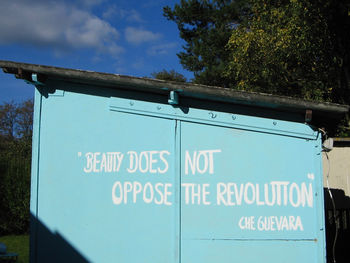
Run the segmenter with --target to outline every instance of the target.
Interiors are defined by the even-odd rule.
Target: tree
[[[2,105],[0,105],[0,135],[5,138],[9,140],[13,140],[15,136],[16,125],[17,113],[17,105],[12,102],[10,103],[5,103]]]
[[[0,235],[7,234],[24,233],[28,231],[29,227],[29,209],[30,187],[31,142],[33,114],[33,101],[29,100],[19,104],[12,102],[0,105]]]
[[[349,58],[350,44],[348,34],[350,27],[350,19],[346,5],[342,1],[330,0],[309,1],[305,0],[278,0],[273,2],[264,0],[250,1],[252,14],[249,19],[234,30],[228,44],[230,52],[230,60],[225,73],[226,77],[231,79],[231,87],[244,90],[291,96],[322,101],[329,101],[349,104],[350,100]]]
[[[177,54],[183,67],[188,70],[194,72],[195,77],[194,82],[202,84],[222,86],[228,86],[229,82],[223,74],[229,59],[229,51],[225,47],[236,24],[240,22],[247,9],[246,10],[245,0],[228,1],[230,0],[181,0],[179,4],[175,4],[173,9],[168,6],[164,7],[164,16],[169,20],[173,21],[177,24],[181,38],[187,43],[183,47],[184,51]]]
[[[33,123],[33,113],[34,105],[33,100],[27,100],[23,102],[22,102],[17,109],[17,135],[26,140],[30,140],[30,142],[32,137]]]
[[[187,80],[183,75],[179,73],[174,70],[166,71],[168,70],[163,69],[162,71],[150,73],[153,78],[168,81],[173,81],[182,82],[186,82]]]
[[[235,1],[215,0],[182,0],[172,9],[168,6],[164,8],[164,15],[177,24],[181,36],[186,42],[183,51],[178,54],[181,64],[187,69],[194,72],[196,83],[229,87],[236,89],[292,96],[301,98],[350,104],[350,39],[348,35],[350,28],[350,0],[315,0],[311,1],[303,0],[239,0]]]
[[[32,134],[33,114],[33,100],[27,100],[19,104],[12,102],[5,103],[2,105],[0,105],[0,137],[4,140],[8,142],[18,141],[31,141]]]

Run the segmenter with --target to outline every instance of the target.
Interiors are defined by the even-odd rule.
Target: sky
[[[118,74],[141,77],[150,77],[152,72],[173,69],[182,74],[188,79],[192,78],[193,74],[183,69],[176,54],[181,51],[184,41],[180,38],[176,24],[172,21],[168,21],[163,15],[163,6],[173,7],[180,0],[46,0],[0,0],[0,60],[6,60],[29,63]],[[34,97],[34,87],[21,80],[17,80],[12,74],[6,74],[0,71],[0,104],[7,102],[20,102]]]

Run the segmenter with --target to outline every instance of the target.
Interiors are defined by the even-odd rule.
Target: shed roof
[[[232,89],[202,85],[190,83],[183,83],[146,78],[134,77],[116,74],[103,73],[90,71],[32,64],[0,60],[0,66],[5,73],[13,74],[18,78],[30,81],[33,81],[32,76],[33,73],[37,74],[38,80],[44,81],[49,79],[54,80],[66,81],[75,83],[100,86],[119,89],[137,90],[151,93],[166,94],[170,91],[176,91],[180,97],[184,97],[196,99],[203,99],[211,101],[230,103],[240,105],[270,109],[287,112],[304,114],[311,111],[313,116],[332,122],[337,121],[349,112],[349,106],[323,102],[318,102],[288,97],[272,95],[269,94],[238,91]]]

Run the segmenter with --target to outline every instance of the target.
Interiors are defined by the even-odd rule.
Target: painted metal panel
[[[182,261],[180,262],[227,262],[244,263],[248,262],[261,263],[270,262],[287,263],[326,262],[322,260],[318,261],[320,257],[317,253],[318,251],[318,244],[304,241],[297,242],[289,241],[273,241],[250,240],[246,241],[218,240],[204,240],[200,242],[192,240],[190,240],[183,242]]]
[[[110,103],[110,109],[116,111],[133,113],[148,116],[155,116],[172,119],[183,120],[194,122],[202,123],[204,122],[210,124],[242,129],[251,130],[298,137],[312,139],[316,139],[318,135],[318,132],[314,130],[308,125],[301,123],[292,123],[288,121],[270,119],[266,118],[242,115],[243,114],[235,114],[192,108],[175,107],[170,105],[153,103],[112,97]]]
[[[37,221],[46,228],[37,228],[36,262],[77,262],[71,252],[66,259],[60,257],[64,252],[65,247],[60,240],[64,240],[85,262],[178,262],[176,207],[175,194],[171,185],[175,186],[175,160],[174,156],[175,144],[175,121],[108,111],[105,98],[65,92],[64,97],[53,97],[43,98],[42,105],[40,136],[40,156],[38,180]]]
[[[33,262],[180,262],[186,263],[205,262],[324,262],[323,198],[321,166],[321,141],[318,133],[306,124],[192,108],[185,108],[139,100],[109,97],[110,91],[101,88],[96,95],[91,87],[89,93],[79,93],[80,88],[61,90],[47,96],[36,93],[31,208],[34,223],[32,239],[33,251],[31,258]],[[281,254],[290,256],[281,259]]]
[[[218,262],[322,262],[324,258],[324,230],[319,228],[323,225],[323,190],[321,185],[322,175],[319,168],[320,152],[320,140],[312,140],[215,126],[188,122],[182,122],[181,127],[181,163],[182,167],[181,182],[181,234],[182,262],[213,262],[214,258]],[[288,257],[281,259],[282,254]]]

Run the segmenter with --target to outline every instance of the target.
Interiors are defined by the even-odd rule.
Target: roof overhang
[[[138,90],[144,92],[166,94],[174,90],[180,97],[184,97],[196,99],[203,99],[211,101],[230,103],[240,105],[270,109],[287,112],[307,114],[306,116],[312,112],[312,117],[324,118],[336,121],[344,117],[349,111],[349,106],[323,102],[318,102],[281,96],[277,96],[268,94],[239,91],[226,88],[201,85],[190,83],[183,83],[159,80],[147,78],[132,77],[118,74],[112,74],[81,70],[39,65],[0,60],[0,66],[5,73],[13,74],[18,78],[29,81],[33,81],[32,77],[35,73],[38,81],[53,80],[57,80],[82,84],[100,86],[119,89]]]

